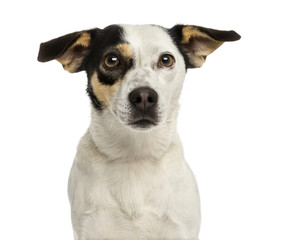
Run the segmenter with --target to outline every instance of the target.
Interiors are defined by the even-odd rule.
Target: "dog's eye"
[[[112,69],[118,66],[120,63],[118,56],[115,54],[109,54],[105,57],[104,61],[104,65],[108,68]]]
[[[170,54],[166,53],[162,55],[161,56],[158,63],[158,67],[163,68],[169,68],[173,66],[175,62],[175,58]]]

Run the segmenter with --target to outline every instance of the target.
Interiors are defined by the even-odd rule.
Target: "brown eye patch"
[[[131,67],[132,65],[133,59],[133,55],[132,50],[129,44],[123,43],[121,43],[114,47],[110,48],[104,56],[103,59],[103,63],[104,67],[108,68],[108,70],[112,70],[119,66],[120,66],[126,69],[127,67]]]
[[[127,43],[122,43],[108,49],[104,55],[102,56],[100,65],[97,71],[99,81],[103,84],[107,85],[111,85],[115,83],[118,79],[123,79],[123,78],[126,73],[133,65],[133,56],[132,51],[130,45],[126,44]]]
[[[104,50],[101,54],[99,59],[96,58],[98,65],[95,67],[93,72],[89,75],[88,92],[92,100],[93,104],[97,110],[102,110],[107,108],[115,93],[117,89],[122,82],[124,77],[128,70],[132,68],[134,60],[133,59],[133,53],[131,48],[129,44],[125,43],[118,43],[120,44],[110,46]]]
[[[106,85],[100,82],[97,72],[96,74],[95,72],[91,79],[91,83],[93,96],[97,97],[96,98],[96,103],[99,104],[100,108],[100,110],[105,109],[109,104],[115,94],[116,91],[118,86],[121,84],[121,80],[120,79],[115,82],[114,84],[110,85]]]

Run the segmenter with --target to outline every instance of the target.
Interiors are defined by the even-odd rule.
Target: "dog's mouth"
[[[140,128],[145,129],[149,128],[153,126],[156,126],[157,124],[156,122],[150,119],[142,118],[144,119],[135,120],[130,123],[129,124],[129,125],[134,127],[136,128]]]

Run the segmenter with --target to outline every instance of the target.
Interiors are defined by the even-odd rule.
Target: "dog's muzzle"
[[[132,120],[129,125],[133,125],[135,127],[143,128],[147,128],[153,125],[157,125],[157,117],[156,108],[158,100],[158,95],[155,90],[152,89],[148,87],[139,87],[141,88],[134,89],[129,95],[129,100],[131,104],[132,108]]]

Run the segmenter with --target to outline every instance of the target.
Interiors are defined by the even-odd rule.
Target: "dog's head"
[[[241,38],[235,31],[220,31],[197,26],[177,25],[170,29],[152,25],[133,26],[129,25],[112,25],[102,30],[97,28],[89,30],[72,33],[41,44],[39,53],[38,60],[44,62],[56,59],[63,65],[64,69],[72,73],[85,70],[88,77],[88,85],[87,90],[95,111],[102,114],[106,112],[113,114],[114,119],[131,129],[143,131],[155,127],[168,120],[168,116],[177,105],[187,68],[194,68],[201,67],[207,56],[220,46],[224,41],[234,41]]]

